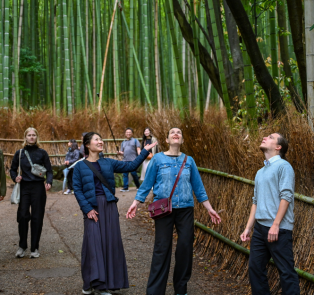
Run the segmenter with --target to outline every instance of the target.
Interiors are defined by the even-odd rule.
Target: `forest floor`
[[[0,245],[0,294],[55,295],[76,295],[81,294],[82,281],[80,270],[80,263],[83,228],[83,220],[82,215],[74,195],[64,195],[60,192],[48,193],[45,218],[40,245],[40,259],[29,259],[29,249],[25,258],[15,259],[15,253],[18,247],[18,234],[16,218],[17,205],[10,205],[10,195],[13,188],[9,188],[5,200],[0,203],[0,230],[1,234]],[[116,291],[112,294],[129,295],[145,295],[146,285],[149,273],[154,240],[154,231],[153,222],[147,216],[144,203],[139,210],[136,219],[130,220],[125,219],[126,211],[133,200],[136,192],[135,188],[131,188],[130,192],[122,193],[117,188],[117,196],[120,200],[118,204],[122,236],[127,260],[130,288],[126,290]],[[243,285],[224,271],[214,271],[215,268],[195,253],[192,276],[188,286],[188,294],[194,295],[215,294],[219,295],[232,294],[248,294],[248,285]],[[166,295],[173,295],[172,277],[176,239],[174,238],[173,254]]]

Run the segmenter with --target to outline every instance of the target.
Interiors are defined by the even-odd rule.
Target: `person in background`
[[[4,163],[4,159],[3,152],[0,148],[0,201],[1,201],[5,198],[6,192],[6,177]]]
[[[19,258],[24,257],[27,247],[28,225],[31,220],[31,251],[30,258],[38,258],[40,255],[38,251],[45,211],[46,200],[47,198],[46,193],[51,187],[53,179],[53,173],[49,157],[47,152],[40,148],[39,136],[37,130],[31,127],[24,132],[24,139],[23,148],[21,154],[20,166],[22,171],[22,175],[18,177],[19,158],[20,150],[16,151],[11,164],[10,175],[13,181],[20,184],[20,201],[17,213],[17,218],[20,241],[18,250],[15,256]],[[27,157],[27,152],[33,164],[37,164],[45,167],[47,171],[46,174],[46,185],[45,182],[45,178],[34,175],[31,171],[32,167]]]
[[[141,146],[138,140],[134,138],[133,137],[133,129],[129,127],[125,129],[125,135],[126,139],[121,143],[121,151],[118,152],[118,155],[123,155],[123,161],[127,162],[131,162],[135,160],[137,156],[141,153]],[[123,189],[119,190],[122,192],[126,192],[129,191],[128,186],[129,186],[129,182],[128,177],[129,172],[125,172],[127,173],[123,173]],[[137,189],[140,187],[139,179],[138,178],[137,171],[130,171]]]
[[[252,292],[253,295],[269,295],[271,294],[267,278],[267,265],[271,257],[272,257],[279,271],[282,290],[282,294],[287,295],[300,295],[299,279],[294,267],[294,261],[292,239],[292,232],[294,225],[294,196],[295,178],[294,171],[290,163],[285,160],[285,155],[288,149],[288,142],[280,133],[275,133],[263,138],[260,148],[265,157],[264,164],[265,166],[258,171],[255,178],[255,184],[253,202],[248,222],[244,231],[241,235],[241,240],[244,242],[250,240],[251,227],[255,226],[250,247],[249,268],[249,275]]]
[[[172,203],[172,213],[159,219],[155,219],[155,241],[150,273],[147,285],[146,295],[161,295],[166,293],[167,283],[172,253],[173,230],[175,226],[178,237],[175,255],[175,265],[173,277],[173,284],[175,295],[187,295],[187,284],[191,276],[193,259],[194,225],[194,203],[193,190],[196,197],[197,201],[205,207],[212,222],[216,224],[221,222],[221,218],[211,206],[195,162],[193,158],[188,155],[187,160],[173,194]],[[181,129],[177,128],[173,128],[168,131],[166,141],[169,145],[169,150],[155,155],[151,161],[148,167],[145,179],[138,191],[134,201],[127,212],[126,217],[131,219],[135,217],[138,204],[144,202],[152,187],[153,187],[154,201],[160,200],[169,197],[175,183],[178,174],[185,159],[186,155],[179,150],[183,142],[183,135]]]
[[[68,143],[68,151],[65,158],[65,163],[64,163],[67,167],[68,168],[69,167],[77,161],[78,161],[80,157],[80,153],[78,147],[78,145],[75,139],[71,139]],[[72,183],[73,171],[75,169],[70,169],[68,174],[67,177],[67,183],[68,187],[67,191],[64,192],[65,195],[73,193],[73,187]]]
[[[73,184],[75,196],[83,213],[84,219],[84,232],[82,250],[81,268],[83,281],[83,288],[82,293],[87,294],[110,295],[109,290],[116,290],[129,287],[126,261],[121,236],[119,221],[119,215],[117,205],[118,200],[115,196],[115,186],[114,173],[121,173],[134,170],[141,165],[141,164],[148,155],[148,150],[154,147],[157,143],[147,146],[133,162],[119,161],[108,158],[102,158],[98,155],[103,149],[103,142],[101,137],[98,133],[90,132],[84,136],[84,142],[86,159],[77,163],[74,169]],[[101,181],[97,176],[98,172],[105,180]]]
[[[83,132],[81,138],[82,142],[79,150],[80,154],[81,159],[82,158],[85,157],[85,153],[83,141],[83,137],[89,132]]]
[[[147,127],[144,129],[142,142],[141,147],[142,150],[147,144],[151,144],[152,143],[157,142],[157,139],[153,136],[149,127]],[[144,181],[145,176],[147,168],[148,165],[152,157],[157,153],[158,153],[158,146],[155,146],[152,150],[148,151],[150,152],[150,154],[144,162],[143,161],[142,167],[140,180]]]

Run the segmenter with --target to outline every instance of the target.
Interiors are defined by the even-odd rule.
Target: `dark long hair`
[[[89,149],[87,147],[88,144],[90,144],[91,140],[94,135],[98,135],[101,139],[102,138],[100,134],[96,132],[89,132],[85,134],[83,138],[83,142],[84,148],[85,156],[89,155]]]
[[[76,149],[78,149],[78,145],[75,139],[70,139],[69,141],[71,144],[70,150],[73,151]]]
[[[152,134],[152,133],[151,129],[148,127],[147,127],[143,130],[142,145],[142,150],[144,148],[145,142],[147,138],[144,133],[146,132],[144,131],[148,129],[150,132],[150,137],[154,136]]]

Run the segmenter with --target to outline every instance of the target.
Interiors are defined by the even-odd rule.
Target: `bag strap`
[[[101,173],[99,173],[99,172],[93,165],[93,164],[85,159],[83,161],[92,171],[102,183],[114,196],[114,193],[110,187],[108,183]]]
[[[172,197],[178,182],[182,172],[186,163],[187,159],[187,155],[185,155],[185,157],[180,169],[179,173],[178,174],[175,182],[170,195],[169,200],[170,202],[172,198]]]
[[[22,149],[20,149],[19,158],[19,169],[18,176],[22,175],[21,174],[21,169],[20,164],[21,160],[20,162],[21,158],[21,155]]]
[[[28,151],[26,149],[24,152],[26,156],[27,157],[29,162],[32,167],[34,166],[29,155]]]

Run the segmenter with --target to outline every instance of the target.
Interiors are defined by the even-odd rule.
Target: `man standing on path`
[[[130,161],[134,161],[137,156],[141,153],[140,143],[137,139],[133,138],[133,129],[129,127],[125,129],[125,135],[126,139],[121,143],[121,150],[117,153],[123,155],[123,161],[130,162]],[[120,190],[121,192],[125,192],[129,191],[128,186],[128,174],[130,173],[123,173],[123,185],[124,183],[123,189]],[[136,171],[131,172],[132,177],[137,188],[137,190],[140,186],[139,179]]]
[[[249,275],[253,295],[271,295],[267,279],[267,264],[272,257],[279,271],[282,290],[282,295],[295,295],[300,294],[298,275],[294,269],[294,260],[292,246],[292,233],[294,222],[294,187],[295,183],[293,167],[285,160],[285,155],[288,149],[288,142],[280,133],[274,133],[266,137],[264,137],[260,147],[265,156],[264,167],[257,172],[255,179],[255,185],[253,203],[249,219],[246,227],[241,236],[241,241],[246,241],[250,240],[250,233],[254,224],[254,231],[252,238],[250,249],[249,268]]]

